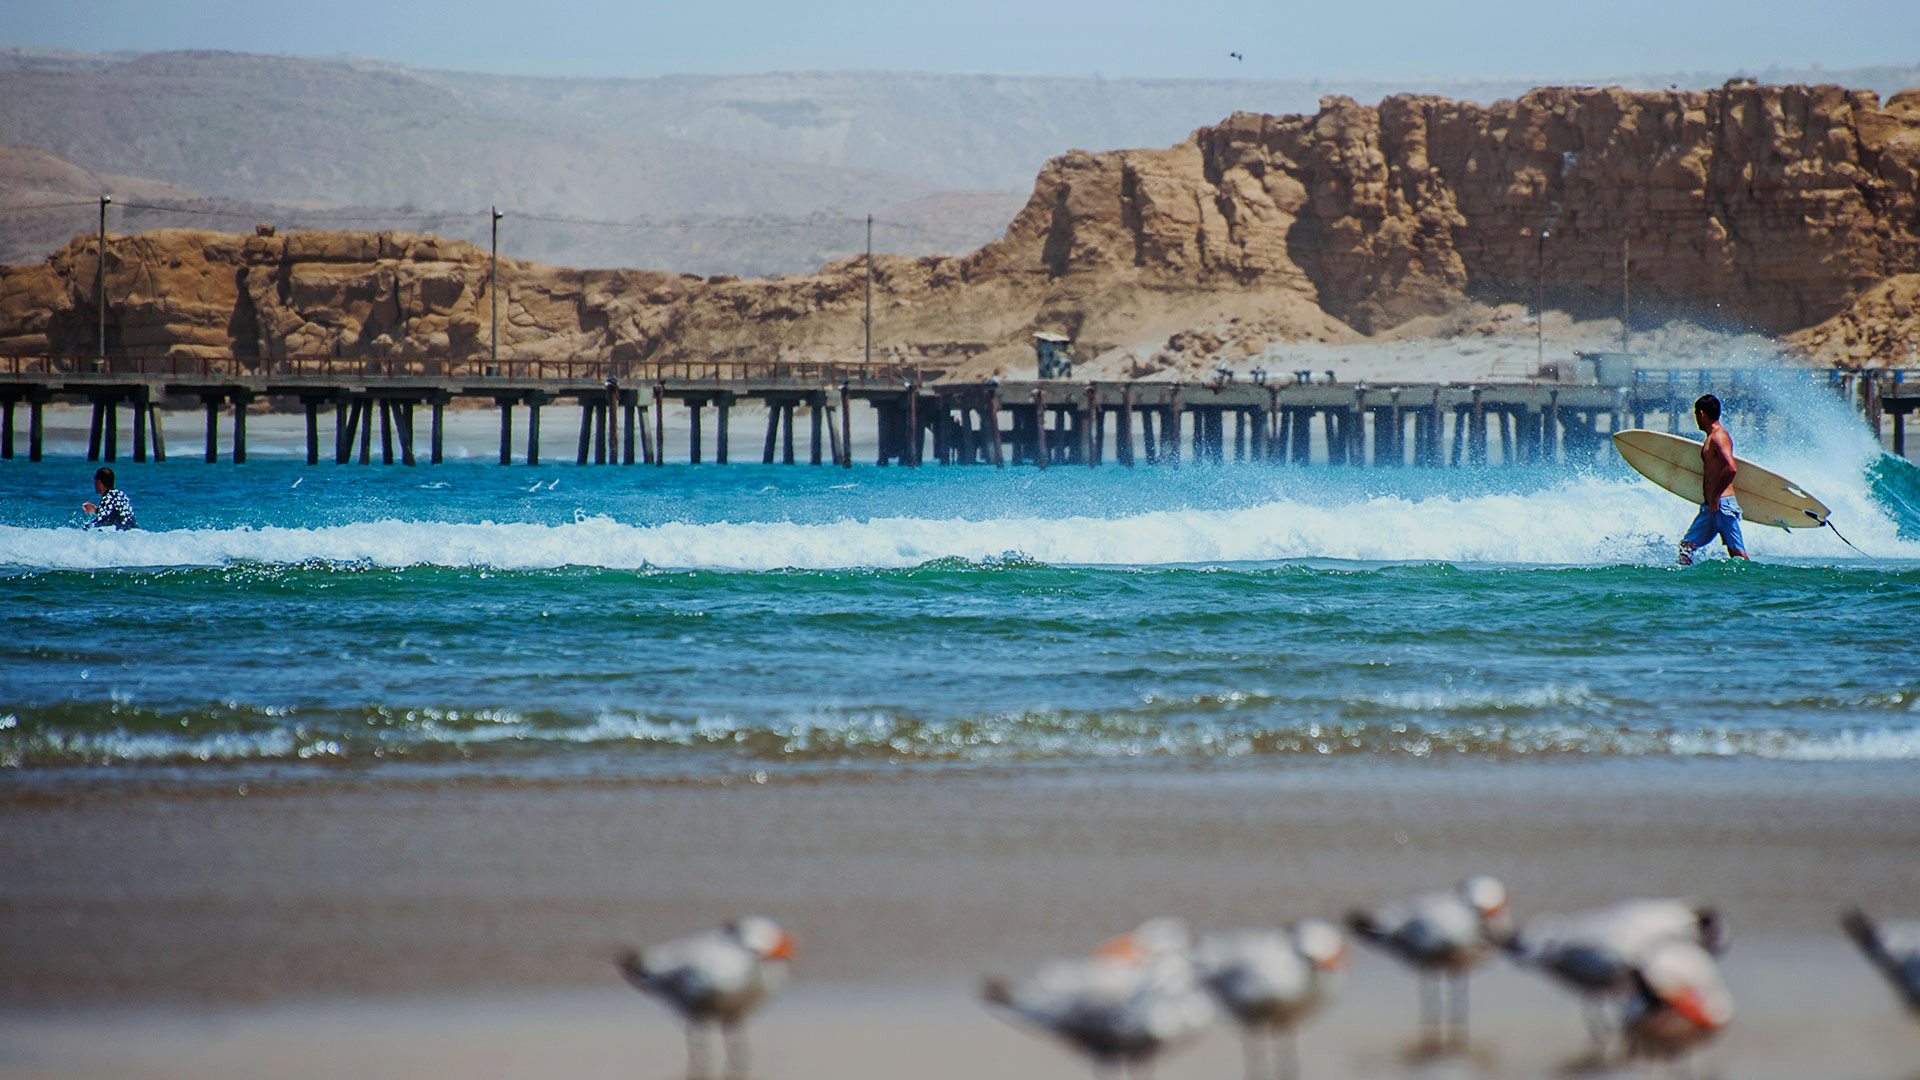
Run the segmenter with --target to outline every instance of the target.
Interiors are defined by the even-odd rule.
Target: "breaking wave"
[[[1275,497],[1240,508],[1158,510],[1110,516],[1029,514],[983,517],[877,517],[820,523],[740,522],[629,524],[601,515],[563,524],[382,520],[310,527],[209,528],[120,533],[0,526],[0,566],[26,571],[268,564],[342,563],[392,567],[428,565],[528,570],[575,566],[617,569],[652,567],[743,571],[910,567],[941,559],[988,560],[1012,554],[1051,565],[1178,565],[1311,559],[1569,566],[1667,562],[1688,515],[1684,504],[1640,481],[1584,474],[1532,492],[1328,497],[1320,490],[1289,493],[1283,473]],[[1890,457],[1877,462],[1838,462],[1828,459],[1781,462],[1827,500],[1850,540],[1871,557],[1886,560],[1920,560],[1920,470]],[[1749,525],[1747,539],[1755,557],[1834,562],[1859,558],[1825,530],[1786,531]]]
[[[1590,719],[1496,718],[1500,702],[1458,702],[1460,715],[1447,708],[1414,710],[1391,719],[1361,715],[1330,721],[1237,720],[1221,712],[1197,722],[1192,715],[1165,715],[1152,701],[1135,710],[1100,712],[1044,709],[926,719],[877,708],[844,714],[811,713],[754,721],[726,715],[676,719],[610,711],[578,718],[495,709],[373,708],[353,716],[303,717],[294,712],[233,706],[181,714],[116,706],[106,711],[65,706],[0,715],[0,768],[264,762],[362,764],[386,761],[502,763],[561,747],[585,747],[645,756],[705,752],[745,763],[1009,762],[1030,760],[1304,758],[1371,756],[1408,759],[1733,758],[1808,761],[1920,761],[1920,698],[1880,701],[1883,722],[1816,731],[1792,725],[1714,726],[1631,726]]]

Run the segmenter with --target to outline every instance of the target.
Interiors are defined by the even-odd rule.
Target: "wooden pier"
[[[441,463],[445,408],[457,398],[488,400],[499,414],[498,461],[539,464],[543,408],[560,403],[578,412],[577,464],[664,464],[669,457],[663,411],[673,401],[689,411],[684,461],[729,464],[730,411],[744,402],[760,404],[768,415],[760,462],[797,464],[795,420],[804,416],[807,464],[853,464],[854,401],[870,407],[877,464],[1084,466],[1264,463],[1389,467],[1458,467],[1594,460],[1616,430],[1653,425],[1690,432],[1692,399],[1716,392],[1729,413],[1759,431],[1793,418],[1776,417],[1760,373],[1748,370],[1638,372],[1627,386],[1537,381],[1464,384],[1045,379],[958,384],[928,365],[815,363],[295,359],[0,356],[0,460],[16,456],[16,409],[24,405],[28,460],[43,458],[45,404],[75,399],[92,404],[88,460],[121,460],[119,409],[132,411],[132,461],[165,460],[160,401],[192,400],[205,414],[204,460],[247,460],[246,406],[263,396],[295,401],[305,410],[306,462],[372,463],[376,422],[381,464]],[[1853,372],[1798,372],[1848,398],[1875,428],[1890,415],[1895,452],[1905,454],[1905,416],[1918,407],[1898,378]],[[331,413],[331,440],[323,438],[322,413]],[[709,442],[705,417],[710,406],[716,422]],[[524,444],[516,432],[516,416],[524,416]]]

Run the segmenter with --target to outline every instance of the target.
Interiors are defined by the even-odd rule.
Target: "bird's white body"
[[[1467,1025],[1467,992],[1469,975],[1512,935],[1507,890],[1499,880],[1483,874],[1463,879],[1454,889],[1387,904],[1371,912],[1355,911],[1347,919],[1355,934],[1408,964],[1419,974],[1423,1030],[1439,1028],[1441,1008],[1440,993],[1452,985],[1451,1026],[1464,1037]]]
[[[988,980],[982,995],[989,1006],[1055,1035],[1102,1063],[1138,1064],[1195,1039],[1217,1020],[1213,1001],[1196,978],[1184,924],[1172,919],[1157,919],[1103,944],[1094,958],[1054,960],[1014,983]]]
[[[1622,1023],[1632,1051],[1645,1056],[1672,1056],[1686,1052],[1714,1036],[1730,1022],[1734,1013],[1734,1001],[1711,955],[1693,941],[1669,940],[1651,946],[1636,967],[1635,993],[1629,1003]]]
[[[1366,938],[1421,972],[1451,974],[1468,972],[1485,961],[1506,932],[1508,913],[1506,889],[1496,880],[1482,875],[1464,880],[1457,888],[1384,905],[1369,914],[1354,916],[1354,926]]]
[[[1576,991],[1587,994],[1610,994],[1631,989],[1633,970],[1652,947],[1666,941],[1690,941],[1713,952],[1720,947],[1720,924],[1714,911],[1695,900],[1683,898],[1635,898],[1604,907],[1572,913],[1542,915],[1528,921],[1509,949],[1517,962],[1547,974]]]
[[[768,959],[747,946],[726,930],[713,930],[649,946],[639,953],[641,975],[629,977],[638,987],[655,995],[688,1020],[734,1021],[745,1017],[784,983],[786,964]]]
[[[1195,950],[1195,966],[1199,979],[1227,1012],[1247,1027],[1280,1028],[1292,1026],[1321,1008],[1338,990],[1346,960],[1345,939],[1333,925],[1322,920],[1308,920],[1291,930],[1255,929],[1212,934],[1202,937]]]
[[[623,956],[617,963],[624,977],[637,988],[661,1000],[683,1018],[688,1028],[689,1074],[696,1077],[705,1073],[698,1032],[705,1025],[717,1023],[728,1036],[728,1056],[734,1072],[744,1072],[745,1043],[734,1044],[733,1031],[784,982],[786,963],[794,954],[794,939],[769,918],[749,915],[722,928],[666,941]]]

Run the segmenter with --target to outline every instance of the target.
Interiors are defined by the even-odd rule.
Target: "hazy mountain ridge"
[[[1314,112],[1325,95],[1345,95],[1367,104],[1398,93],[1423,93],[1483,104],[1519,97],[1536,86],[1568,80],[1524,79],[1414,79],[1405,81],[1101,79],[1080,77],[862,72],[778,72],[739,76],[684,75],[642,79],[572,79],[408,70],[412,77],[449,91],[480,112],[505,117],[621,127],[658,137],[694,139],[742,151],[834,167],[894,170],[942,187],[1025,190],[1043,164],[1062,152],[1170,145],[1236,111],[1279,115]],[[1887,95],[1920,82],[1920,65],[1838,72],[1769,70],[1754,77],[1767,83],[1834,82]],[[1578,85],[1617,85],[1627,89],[1709,89],[1732,77],[1725,73],[1684,73],[1574,81]]]
[[[1313,113],[1323,95],[1344,94],[1364,103],[1407,90],[1479,102],[1517,98],[1534,80],[1306,81],[1127,79],[891,72],[807,72],[621,79],[505,76],[425,70],[368,58],[309,59],[214,52],[103,54],[0,48],[0,144],[46,150],[88,171],[186,188],[204,197],[191,205],[235,215],[213,220],[113,210],[110,229],[211,225],[245,232],[254,218],[297,227],[302,218],[362,207],[368,216],[420,208],[391,224],[486,243],[485,207],[503,208],[502,251],[559,264],[756,275],[804,272],[861,249],[864,231],[844,220],[872,212],[893,220],[917,220],[895,206],[949,200],[926,231],[880,228],[879,249],[906,254],[967,251],[1001,235],[1044,163],[1069,150],[1168,146],[1234,112]],[[89,213],[0,214],[0,258],[31,261],[92,226]],[[1762,71],[1768,80],[1842,82],[1886,95],[1920,80],[1920,65],[1843,71]],[[1719,85],[1722,72],[1609,79],[1631,89]],[[620,229],[531,221],[527,214],[647,224]],[[28,201],[0,188],[0,207]]]
[[[1617,314],[1622,257],[1630,244],[1636,319],[1685,319],[1785,336],[1812,355],[1861,363],[1905,355],[1920,289],[1920,88],[1890,97],[1837,87],[1730,85],[1702,93],[1547,87],[1486,107],[1422,95],[1393,95],[1374,107],[1331,97],[1312,115],[1235,114],[1173,147],[1063,154],[1048,163],[1002,237],[965,256],[873,259],[873,323],[878,354],[976,379],[1031,363],[1031,332],[1069,333],[1088,372],[1205,374],[1212,363],[1286,357],[1295,346],[1494,333],[1540,288],[1553,310],[1593,320]],[[840,259],[812,274],[763,279],[555,267],[505,257],[496,280],[484,247],[406,232],[304,232],[274,237],[167,229],[111,241],[105,265],[109,349],[185,355],[479,356],[491,353],[493,300],[501,300],[500,354],[523,358],[850,360],[865,354],[867,264]],[[77,352],[94,343],[96,258],[85,235],[42,264],[0,270],[0,352]]]

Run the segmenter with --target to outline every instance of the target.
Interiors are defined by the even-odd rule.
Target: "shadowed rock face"
[[[1550,87],[1487,108],[1424,96],[1392,96],[1373,108],[1330,97],[1313,117],[1237,114],[1169,149],[1067,154],[1049,163],[1005,236],[967,257],[875,258],[876,338],[892,358],[926,357],[986,369],[1027,356],[1026,334],[1039,327],[1074,332],[1086,355],[1112,348],[1151,348],[1174,330],[1237,318],[1243,334],[1334,340],[1449,311],[1470,299],[1530,297],[1543,264],[1551,303],[1594,303],[1619,295],[1623,241],[1631,244],[1636,302],[1779,333],[1898,309],[1912,289],[1873,288],[1894,275],[1920,272],[1920,91],[1902,92],[1881,108],[1872,93],[1833,87],[1729,85],[1717,91],[1652,93]],[[108,244],[109,340],[124,351],[258,355],[473,356],[490,343],[487,252],[463,242],[399,233],[308,233],[258,238],[164,229]],[[831,263],[815,274],[745,281],[641,271],[575,271],[501,259],[501,354],[522,357],[708,358],[851,357],[860,351],[864,269],[858,259]],[[82,236],[40,266],[0,270],[0,349],[15,352],[88,350],[93,342],[94,243]],[[1892,338],[1839,324],[1803,335],[1802,344],[1826,352]]]

